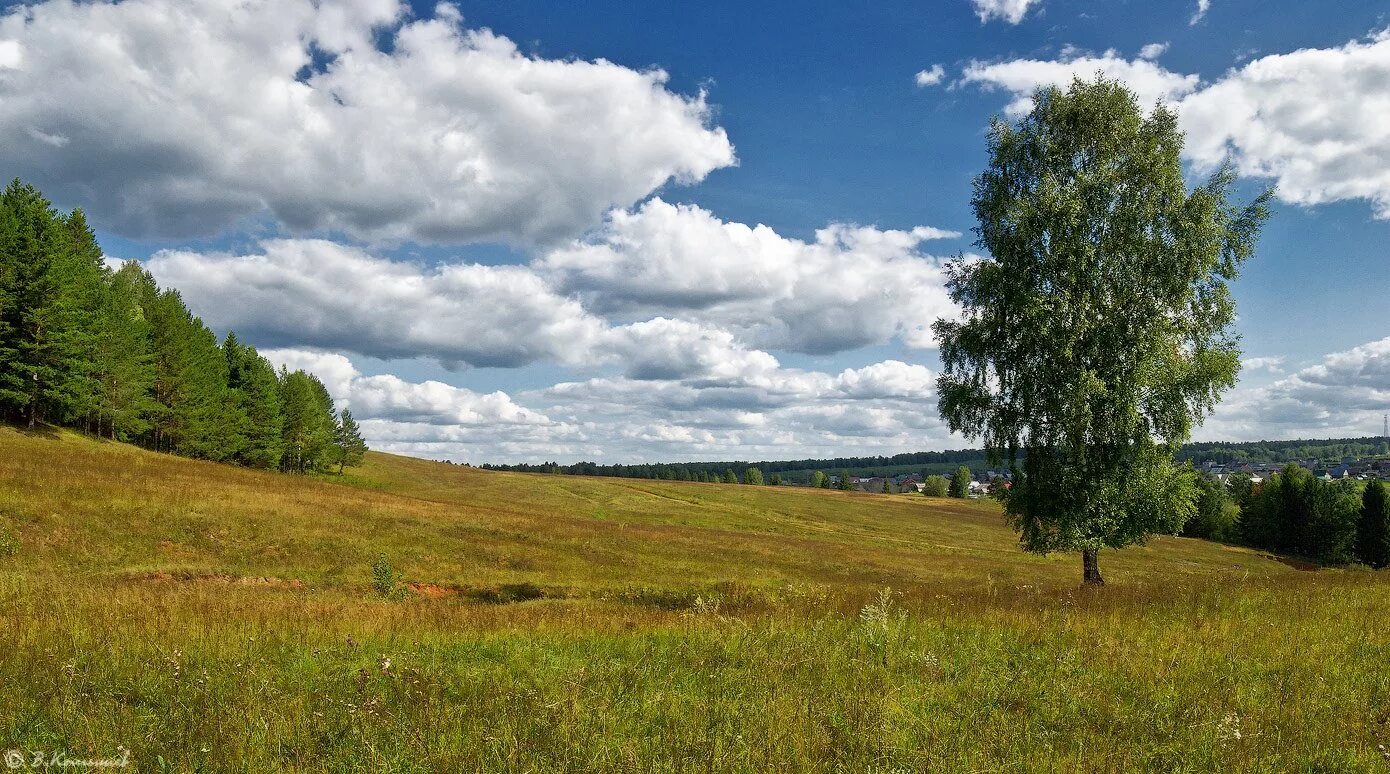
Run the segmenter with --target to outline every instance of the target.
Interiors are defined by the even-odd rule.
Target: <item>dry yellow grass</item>
[[[719,770],[1040,771],[1383,770],[1378,744],[1390,744],[1389,587],[1382,574],[1356,571],[1301,572],[1251,551],[1173,537],[1101,556],[1110,586],[1082,592],[1077,558],[1026,556],[991,503],[760,487],[494,473],[377,454],[345,478],[305,479],[174,458],[59,431],[34,435],[0,428],[0,748],[105,756],[125,744],[140,770],[669,771]],[[415,591],[384,597],[373,590],[371,565],[381,554]]]

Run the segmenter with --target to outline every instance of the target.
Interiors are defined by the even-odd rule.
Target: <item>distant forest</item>
[[[901,475],[907,473],[936,474],[950,472],[961,464],[980,474],[992,467],[982,450],[964,449],[935,452],[917,452],[883,456],[773,461],[727,461],[608,465],[584,462],[567,465],[554,463],[501,465],[483,464],[484,469],[538,473],[697,481],[723,480],[730,471],[739,480],[744,480],[747,470],[756,469],[767,475],[778,474],[785,483],[807,483],[815,471],[837,473],[843,470],[860,477]],[[1361,458],[1390,455],[1390,440],[1381,436],[1348,439],[1188,443],[1178,451],[1177,459],[1198,464],[1205,462],[1234,463],[1280,463],[1313,460],[1334,464],[1347,457]]]
[[[15,179],[0,195],[0,417],[33,428],[46,424],[60,425],[170,453],[261,468],[298,472],[326,470],[358,461],[367,448],[349,411],[336,414],[329,393],[317,378],[303,371],[280,371],[230,332],[222,342],[185,305],[176,289],[160,289],[150,274],[131,261],[112,271],[80,209],[62,215],[32,186]]]

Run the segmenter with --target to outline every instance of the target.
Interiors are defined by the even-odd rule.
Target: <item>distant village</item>
[[[1384,480],[1390,481],[1390,458],[1382,456],[1355,457],[1347,456],[1337,462],[1319,459],[1308,459],[1283,462],[1250,462],[1228,463],[1209,461],[1193,464],[1199,473],[1223,483],[1233,476],[1247,476],[1255,485],[1263,482],[1289,465],[1294,465],[1308,470],[1316,477],[1326,480],[1353,480],[1357,481]],[[850,477],[850,490],[876,493],[923,493],[925,486],[925,476],[919,472],[892,476]],[[980,497],[988,495],[996,488],[1010,486],[1012,475],[1008,469],[990,469],[982,471],[972,471],[972,479],[968,485],[970,496]],[[839,475],[830,475],[831,488],[839,488]]]
[[[1253,483],[1260,483],[1290,464],[1301,467],[1311,472],[1314,476],[1327,480],[1390,480],[1390,459],[1382,456],[1370,457],[1346,456],[1339,462],[1332,463],[1326,460],[1314,459],[1297,460],[1286,462],[1263,462],[1225,463],[1210,461],[1195,465],[1200,472],[1224,483],[1231,476],[1241,475],[1248,476]]]

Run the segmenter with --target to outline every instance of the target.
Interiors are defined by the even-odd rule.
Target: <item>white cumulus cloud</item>
[[[361,249],[322,240],[279,239],[262,242],[259,252],[244,254],[159,251],[145,265],[162,285],[178,288],[191,308],[217,329],[231,329],[263,347],[295,346],[345,350],[384,359],[430,357],[448,365],[516,367],[538,361],[569,362],[588,353],[605,326],[573,300],[554,294],[541,278],[524,266],[495,266],[461,263],[431,267],[379,258]]]
[[[825,354],[883,342],[895,336],[912,348],[933,347],[930,324],[940,316],[952,313],[940,261],[918,252],[923,241],[958,237],[960,233],[927,227],[902,230],[835,224],[819,230],[811,243],[783,236],[767,226],[722,221],[707,210],[691,205],[671,205],[657,198],[634,211],[615,211],[592,237],[550,251],[536,266],[564,293],[577,295],[595,313],[619,319],[644,319],[659,315],[681,317],[728,330],[756,347]]]
[[[338,232],[368,240],[543,242],[580,233],[613,206],[628,206],[669,181],[692,182],[735,162],[733,149],[702,96],[669,92],[661,69],[635,70],[602,60],[547,59],[522,53],[512,41],[484,29],[467,29],[451,4],[416,19],[399,0],[126,0],[122,3],[49,1],[13,7],[0,18],[0,131],[9,139],[0,148],[2,165],[63,201],[82,203],[102,224],[132,236],[189,236],[214,234],[245,219],[271,216],[293,232]]]
[[[925,87],[935,85],[940,83],[945,78],[945,71],[942,65],[938,64],[934,64],[929,68],[918,72],[915,76],[915,82],[918,87]]]
[[[1013,96],[1005,111],[1012,116],[1025,115],[1031,108],[1032,93],[1039,88],[1056,85],[1064,87],[1075,78],[1090,79],[1098,73],[1123,82],[1134,92],[1142,105],[1151,106],[1157,102],[1172,103],[1198,88],[1199,76],[1174,73],[1145,58],[1127,60],[1112,49],[1098,55],[1069,50],[1057,60],[1019,59],[995,62],[973,61],[965,69],[959,82],[1006,90]]]
[[[1336,47],[1302,50],[1255,59],[1204,85],[1196,74],[1177,74],[1148,59],[1125,60],[1112,50],[1098,56],[1071,52],[1055,60],[1021,59],[997,62],[971,62],[959,82],[1006,90],[1011,96],[1005,111],[1015,117],[1031,109],[1030,96],[1037,87],[1067,85],[1075,75],[1086,79],[1098,72],[1126,83],[1146,106],[1162,100],[1177,111],[1186,136],[1185,155],[1203,173],[1230,158],[1242,175],[1272,179],[1283,202],[1308,205],[1355,199],[1369,201],[1377,218],[1390,218],[1390,114],[1390,34],[1389,30]]]
[[[1020,23],[1027,13],[1030,7],[1041,3],[1041,0],[972,0],[972,4],[976,14],[983,23],[993,19],[999,19],[1013,25]]]

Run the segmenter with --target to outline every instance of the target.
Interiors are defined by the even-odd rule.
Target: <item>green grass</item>
[[[1244,549],[1172,537],[1101,557],[1110,586],[1081,591],[1077,558],[1025,556],[991,503],[760,487],[495,473],[375,454],[349,476],[305,479],[182,460],[59,432],[37,435],[0,431],[0,749],[66,751],[72,758],[112,755],[123,744],[140,770],[463,771],[1384,771],[1379,744],[1390,744],[1390,585],[1383,574],[1355,570],[1308,573]],[[397,590],[382,594],[372,567],[384,554]]]

